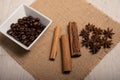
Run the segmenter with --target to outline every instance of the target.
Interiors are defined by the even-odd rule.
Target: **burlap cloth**
[[[48,29],[29,51],[26,51],[7,38],[0,34],[0,45],[2,45],[15,60],[26,70],[32,74],[35,78],[35,79],[44,80],[83,80],[89,73],[100,61],[116,44],[120,41],[120,24],[114,21],[110,18],[95,8],[90,4],[83,0],[39,0],[34,3],[31,6],[44,14],[53,20],[53,22],[52,24]],[[67,33],[67,25],[69,21],[76,21],[80,32],[81,29],[89,22],[94,24],[98,27],[104,28],[105,29],[108,27],[113,28],[113,30],[115,33],[115,35],[113,37],[113,43],[114,43],[110,49],[106,49],[106,50],[101,49],[98,53],[94,55],[90,54],[88,49],[81,47],[81,52],[82,56],[78,58],[72,58],[72,72],[69,74],[63,74],[62,72],[61,59],[61,55],[60,42],[59,45],[58,52],[55,61],[50,61],[49,58],[51,46],[53,35],[54,28],[57,26],[60,26],[61,28],[61,35]]]

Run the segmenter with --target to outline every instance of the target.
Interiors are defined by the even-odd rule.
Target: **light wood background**
[[[10,56],[8,54],[2,47],[0,44],[0,80],[34,80],[34,78],[26,71]],[[0,14],[0,24],[2,24],[11,14],[17,7],[23,3],[27,4],[28,5],[29,5],[34,1],[36,0],[0,0],[0,11],[1,9]]]
[[[120,60],[120,42],[112,51],[107,54],[104,58],[92,71],[85,79],[86,80],[120,80],[120,62],[119,64]],[[34,80],[34,78],[18,64],[14,59],[10,57],[6,51],[1,47],[3,46],[0,46],[0,80]],[[120,5],[118,4],[120,4],[120,0],[113,0],[115,1],[111,0],[87,0],[88,2],[92,4],[96,7],[101,10],[109,16],[115,20],[119,22],[120,22],[120,8],[119,10]],[[1,9],[0,14],[1,12],[0,17],[0,24],[2,24],[9,15],[10,17],[10,15],[20,4],[24,3],[29,5],[35,0],[0,0],[0,11]]]

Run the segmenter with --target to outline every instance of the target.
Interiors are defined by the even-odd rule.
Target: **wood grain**
[[[6,50],[2,47],[1,42],[0,43],[0,80],[35,80],[33,76],[24,69],[23,69],[21,65],[20,65],[10,56]],[[0,0],[0,8],[1,12],[0,19],[0,24],[2,24],[11,14],[17,7],[23,3],[24,3],[28,5],[29,5],[35,0]],[[1,36],[1,32],[0,35]],[[1,41],[1,38],[0,39]]]

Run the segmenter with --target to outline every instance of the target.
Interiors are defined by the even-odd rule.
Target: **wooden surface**
[[[120,49],[120,44],[118,44],[109,54],[105,56],[105,57],[96,67],[90,74],[90,75],[87,76],[85,80],[119,80],[120,78],[120,66],[119,64],[120,60],[119,55],[120,57],[119,51],[120,53],[119,47]],[[33,78],[17,64],[6,52],[5,50],[4,52],[4,49],[0,47],[0,80],[33,80]],[[106,0],[106,2],[103,0],[101,0],[101,2],[98,1],[98,2],[94,0],[89,0],[87,1],[92,1],[93,4],[98,4],[97,6],[102,9],[106,13],[113,17],[113,19],[114,19],[120,22],[119,19],[120,19],[119,17],[120,15],[115,13],[119,13],[120,11],[118,10],[115,9],[119,7],[115,4],[118,4],[119,2],[119,0],[116,0],[114,3],[114,5],[112,2],[108,4],[106,4],[110,1],[108,0]],[[9,16],[12,11],[13,10],[20,4],[25,1],[23,1],[21,0],[19,4],[18,0],[14,1],[12,0],[3,0],[5,1],[0,1],[0,9],[3,15],[0,15],[0,23],[1,23]],[[9,4],[13,4],[15,5],[14,7],[10,7],[11,5]],[[107,5],[109,6],[107,7],[102,7],[106,5]],[[112,11],[111,8],[108,7],[112,6]],[[109,14],[110,12],[113,14]],[[107,11],[108,9],[108,13]],[[118,17],[115,17],[116,16]],[[12,74],[13,73],[15,74]]]
[[[39,11],[50,18],[53,21],[49,28],[46,31],[41,37],[34,45],[30,50],[31,51],[26,51],[20,47],[16,44],[11,41],[4,36],[0,35],[1,40],[0,41],[2,45],[8,52],[22,67],[33,75],[36,79],[49,80],[62,80],[60,79],[69,80],[83,80],[91,71],[103,58],[120,40],[120,30],[119,28],[120,24],[114,21],[106,15],[101,12],[97,9],[93,7],[93,6],[89,4],[84,0],[76,0],[73,4],[73,0],[52,0],[52,2],[49,0],[37,0],[36,2],[31,5],[31,7],[32,7]],[[89,50],[83,47],[81,47],[81,56],[78,58],[73,58],[72,61],[72,70],[70,74],[68,75],[62,74],[61,57],[61,48],[59,44],[58,50],[58,54],[55,61],[53,62],[50,61],[49,58],[52,40],[54,29],[56,26],[60,26],[61,30],[61,34],[66,34],[67,32],[67,26],[69,21],[74,21],[77,23],[78,27],[78,32],[80,32],[88,22],[93,24],[97,26],[95,27],[100,27],[103,29],[107,29],[107,27],[111,28],[115,28],[114,29],[115,34],[112,39],[113,45],[108,49],[104,49],[102,48],[98,53],[93,55],[91,54],[90,54]],[[80,36],[80,41],[82,40]],[[59,13],[59,17],[58,15]]]
[[[33,76],[31,75],[20,66],[12,57],[8,55],[8,54],[0,44],[0,80],[34,80]],[[1,12],[0,19],[0,24],[2,24],[11,14],[17,7],[23,3],[28,4],[26,5],[30,5],[33,1],[34,3],[34,0],[0,0],[0,8]]]

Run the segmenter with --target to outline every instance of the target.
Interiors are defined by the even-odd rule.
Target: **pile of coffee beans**
[[[44,29],[45,27],[47,27],[42,24],[41,23],[39,18],[34,18],[31,16],[27,16],[29,17],[25,17],[18,19],[17,23],[12,23],[9,30],[8,29],[7,34],[11,35],[11,36],[25,45],[28,46],[35,40]]]

